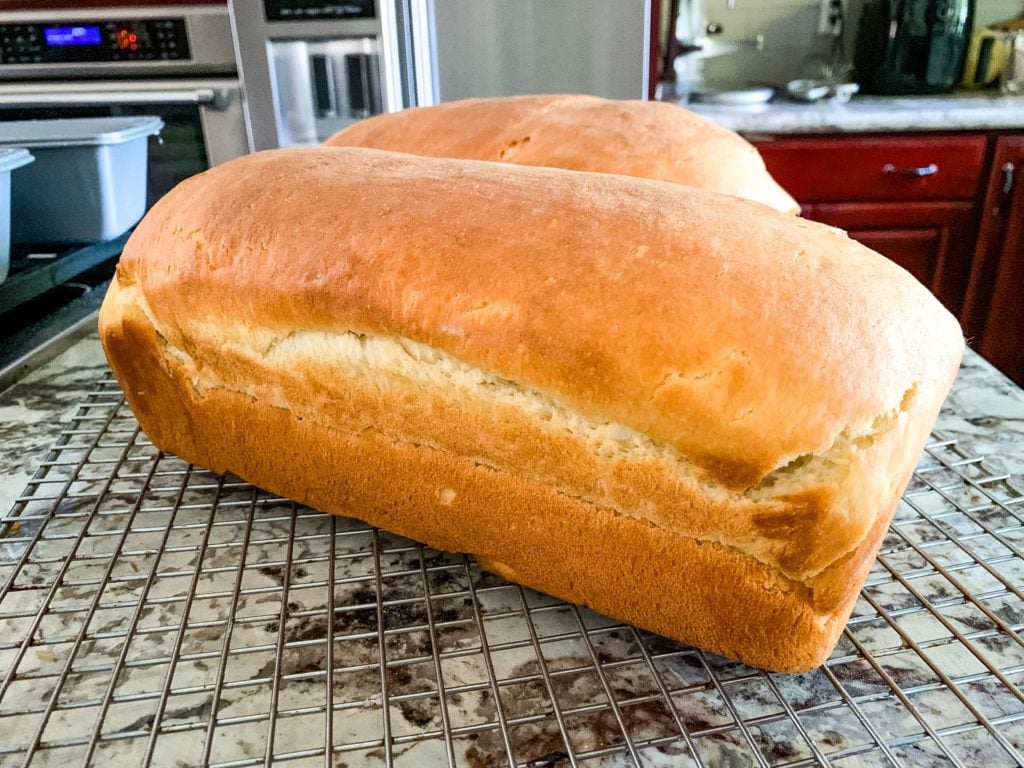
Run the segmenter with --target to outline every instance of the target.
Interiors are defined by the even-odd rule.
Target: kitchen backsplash
[[[818,34],[820,0],[730,0],[706,0],[708,20],[721,24],[723,31],[720,39],[727,41],[753,40],[759,32],[764,34],[764,46],[762,52],[750,47],[728,55],[704,60],[704,78],[709,83],[727,85],[753,83],[783,84],[794,78],[814,75],[830,57],[832,38]],[[976,24],[987,24],[1013,17],[1024,11],[1024,0],[976,0]],[[855,31],[863,0],[846,0],[847,28],[843,41],[846,55],[852,60]]]

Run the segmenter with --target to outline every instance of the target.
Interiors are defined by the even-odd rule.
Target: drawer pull
[[[1015,178],[1016,165],[1012,162],[1007,162],[1001,167],[1002,179],[1002,183],[1001,192],[1004,197],[1008,197],[1013,190]]]
[[[933,163],[924,166],[900,168],[890,163],[883,166],[882,171],[884,174],[918,178],[935,175],[939,169],[937,164]]]

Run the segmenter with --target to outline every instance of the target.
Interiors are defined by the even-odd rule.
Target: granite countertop
[[[97,379],[107,368],[99,340],[93,335],[78,342],[45,365],[37,369],[0,394],[0,510],[6,513],[13,501],[21,492],[63,427],[78,410],[78,406],[93,387]]]
[[[847,104],[820,103],[804,104],[777,99],[767,104],[747,106],[717,105],[698,103],[684,104],[688,109],[708,117],[724,127],[745,134],[783,134],[993,130],[1024,129],[1024,96],[1010,96],[962,94],[946,96],[877,97],[859,95]]]

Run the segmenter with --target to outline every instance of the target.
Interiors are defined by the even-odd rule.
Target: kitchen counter
[[[858,96],[846,104],[802,104],[781,100],[762,105],[733,106],[692,103],[684,106],[711,119],[722,126],[744,134],[784,134],[991,130],[1024,129],[1024,96],[969,95],[886,97]]]
[[[92,335],[79,341],[45,365],[37,369],[0,394],[0,510],[6,513],[48,450],[101,374],[107,367],[98,338]]]

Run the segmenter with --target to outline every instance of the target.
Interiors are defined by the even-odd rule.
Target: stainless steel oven
[[[158,138],[150,141],[147,174],[147,205],[151,205],[179,181],[248,151],[243,107],[226,4],[184,5],[177,0],[129,7],[119,0],[111,0],[111,7],[33,9],[0,13],[0,121],[76,117],[156,115],[165,124]],[[78,330],[90,328],[125,238],[62,250],[33,243],[12,250],[10,276],[0,284],[0,385],[58,351]]]
[[[0,120],[111,115],[157,115],[166,123],[159,141],[150,147],[150,203],[182,179],[243,153],[247,150],[243,108],[226,6],[170,6],[163,7],[66,9],[0,13]]]

